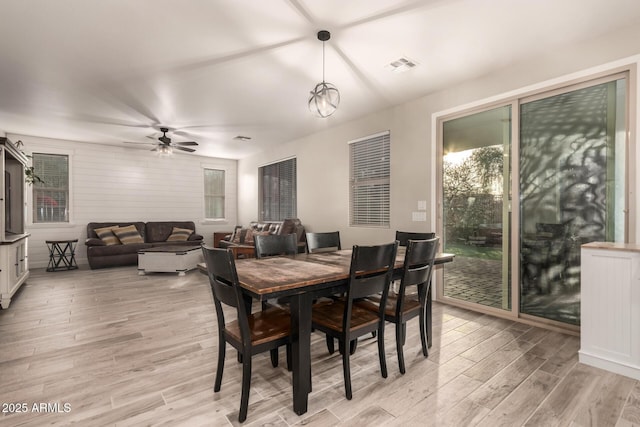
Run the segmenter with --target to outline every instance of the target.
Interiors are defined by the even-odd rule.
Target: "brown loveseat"
[[[244,228],[240,226],[236,226],[233,233],[227,236],[219,242],[219,246],[225,248],[236,245],[245,246],[254,246],[253,236],[259,233],[265,233],[277,235],[296,234],[298,245],[298,252],[301,253],[305,252],[306,244],[306,236],[305,229],[300,220],[296,218],[290,218],[283,221],[268,221],[262,222],[254,221],[250,223],[248,227]]]
[[[87,238],[85,242],[87,249],[87,258],[91,269],[95,269],[116,266],[137,265],[139,250],[156,246],[178,245],[192,246],[202,244],[203,236],[195,233],[195,225],[193,221],[168,221],[166,222],[126,222],[118,223],[110,222],[96,223],[92,222],[87,225]],[[96,235],[95,230],[107,227],[116,226],[125,227],[133,224],[144,241],[140,243],[120,244],[108,245]],[[182,229],[189,229],[194,231],[189,236],[187,241],[173,241],[167,242],[167,238],[171,235],[174,227]]]

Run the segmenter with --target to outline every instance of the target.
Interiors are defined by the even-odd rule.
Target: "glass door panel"
[[[443,232],[442,251],[456,254],[455,262],[444,266],[444,296],[505,310],[511,310],[509,254],[509,225],[510,221],[509,202],[511,125],[511,105],[494,109],[443,122],[443,168],[442,172],[443,192]]]
[[[580,325],[580,245],[593,241],[625,241],[625,91],[625,80],[621,79],[525,103],[520,108],[519,182],[520,200],[520,312],[526,314],[575,325]]]

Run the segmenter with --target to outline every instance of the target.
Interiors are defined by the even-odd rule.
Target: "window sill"
[[[76,227],[76,224],[71,222],[67,223],[67,222],[62,223],[58,222],[59,223],[55,223],[51,222],[53,223],[35,223],[27,224],[26,228],[29,229],[39,229],[62,228],[72,228]]]
[[[200,224],[205,225],[220,225],[229,224],[228,220],[226,219],[205,219],[200,221]]]

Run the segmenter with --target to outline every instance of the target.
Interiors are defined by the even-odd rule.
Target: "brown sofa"
[[[87,249],[87,258],[91,269],[130,265],[137,265],[139,250],[164,245],[177,245],[192,246],[202,244],[203,236],[195,233],[195,223],[191,221],[168,221],[166,222],[125,222],[117,223],[113,222],[89,223],[87,227],[87,238],[85,242]],[[96,229],[113,226],[123,226],[134,225],[145,243],[107,245],[95,233]],[[166,241],[171,234],[174,227],[194,230],[187,241]]]
[[[268,221],[262,222],[254,221],[250,223],[248,227],[236,226],[233,233],[227,236],[219,242],[219,247],[226,248],[236,245],[245,246],[254,246],[253,235],[260,232],[278,235],[297,234],[298,250],[299,253],[304,253],[306,249],[306,236],[305,229],[300,220],[296,218],[290,218],[283,221]]]

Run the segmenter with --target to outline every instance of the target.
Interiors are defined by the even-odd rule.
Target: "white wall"
[[[257,170],[259,166],[292,156],[297,156],[298,186],[298,216],[309,231],[340,230],[343,246],[380,243],[393,239],[396,230],[417,231],[433,231],[435,226],[434,190],[435,146],[434,117],[440,113],[525,93],[535,88],[544,87],[615,68],[621,65],[638,64],[640,51],[640,28],[627,28],[586,43],[573,45],[562,51],[548,52],[525,63],[515,64],[499,72],[457,85],[448,89],[297,140],[283,143],[278,149],[240,160],[238,165],[239,187],[239,223],[246,223],[258,217]],[[389,229],[348,227],[348,179],[349,159],[347,141],[377,133],[385,130],[391,130],[391,223]],[[428,200],[428,222],[412,222],[412,212],[417,210],[417,200]],[[631,119],[638,121],[637,115]]]
[[[48,260],[48,250],[44,240],[69,239],[79,239],[76,255],[79,265],[86,264],[86,248],[83,243],[86,237],[86,226],[88,222],[165,221],[195,221],[196,232],[203,235],[207,243],[212,244],[212,232],[232,230],[237,221],[237,161],[231,160],[178,154],[165,158],[158,157],[147,149],[121,147],[8,134],[11,141],[23,140],[25,153],[34,152],[68,154],[70,158],[71,194],[71,222],[67,224],[28,224],[26,231],[31,234],[29,241],[29,260],[31,268],[46,267]],[[226,222],[204,223],[203,190],[203,167],[226,169]],[[29,219],[31,206],[30,200],[28,206]]]

